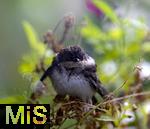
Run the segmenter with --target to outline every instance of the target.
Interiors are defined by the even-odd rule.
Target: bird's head
[[[45,72],[41,78],[40,80],[43,81],[47,76],[51,74],[51,72],[55,69],[53,68],[57,68],[54,66],[58,66],[60,65],[66,68],[77,68],[75,67],[85,68],[91,66],[95,66],[95,60],[86,53],[80,46],[76,45],[72,46],[70,46],[63,49],[59,52],[53,60],[52,64],[51,65]]]
[[[86,53],[80,46],[76,45],[72,46],[70,46],[63,49],[58,53],[55,59],[57,60],[55,60],[56,62],[54,63],[58,64],[62,64],[68,67],[83,67],[88,66],[95,65],[95,60]]]
[[[65,62],[77,62],[81,61],[86,60],[87,56],[87,55],[84,51],[80,46],[74,45],[76,46],[70,46],[61,50],[57,56],[57,59],[60,63]]]

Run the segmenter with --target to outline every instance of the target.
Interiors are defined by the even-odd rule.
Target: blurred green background
[[[93,24],[97,24],[99,26],[103,26],[102,31],[110,27],[110,33],[113,32],[113,25],[105,23],[108,19],[99,18],[95,18],[97,17],[94,13],[87,9],[86,0],[52,0],[43,0],[45,1],[37,0],[0,0],[0,38],[1,42],[0,49],[0,97],[2,98],[1,102],[5,102],[5,98],[3,101],[3,98],[10,96],[20,96],[24,95],[24,92],[28,90],[30,86],[27,79],[26,79],[18,72],[18,68],[21,62],[22,56],[27,53],[28,53],[30,48],[28,44],[28,40],[23,29],[22,25],[23,21],[28,21],[33,27],[36,31],[39,36],[40,40],[43,41],[43,34],[50,28],[54,28],[59,20],[67,13],[71,12],[75,15],[76,19],[76,24],[79,25],[85,16],[92,20]],[[126,1],[122,0],[117,0],[113,1],[111,0],[107,0],[107,3],[114,9],[118,16],[131,20],[134,24],[143,28],[144,26],[147,30],[150,25],[149,21],[150,19],[149,10],[150,12],[150,0],[130,0]],[[83,35],[83,42],[82,46],[84,46],[90,53],[91,44],[85,42],[93,42],[95,48],[97,47],[95,41],[88,36],[88,33],[86,36],[86,30],[80,31]],[[91,53],[96,59],[98,63],[102,61],[99,58],[99,53],[94,55]],[[107,79],[102,74],[102,82],[104,79],[104,83],[107,84]],[[133,35],[128,34],[129,38],[133,38]],[[149,60],[149,55],[144,56]],[[132,30],[126,30],[131,33],[132,33]],[[143,21],[143,25],[138,20]],[[92,34],[91,37],[95,37]],[[118,84],[120,85],[122,80]],[[142,38],[138,40],[143,40]],[[105,69],[101,71],[104,72]],[[103,41],[107,42],[108,40]],[[59,32],[58,35],[59,38]],[[110,47],[109,46],[104,47]],[[108,51],[103,51],[106,52]],[[109,62],[112,63],[114,62]]]
[[[45,1],[37,0],[0,0],[0,40],[1,38],[0,45],[0,97],[2,98],[7,96],[18,95],[22,95],[23,92],[27,87],[26,79],[23,79],[22,74],[21,76],[18,72],[18,67],[21,61],[22,55],[28,52],[29,52],[29,47],[27,39],[23,29],[22,22],[25,20],[32,24],[36,30],[42,42],[43,38],[43,34],[50,28],[54,28],[57,22],[67,13],[72,12],[77,18],[77,20],[80,20],[83,16],[85,11],[84,8],[84,1],[78,0],[44,0]]]

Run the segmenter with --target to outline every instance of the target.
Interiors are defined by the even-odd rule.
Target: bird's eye
[[[78,58],[74,58],[73,61],[76,62],[80,61],[80,59]]]
[[[78,61],[80,61],[80,59],[78,58],[75,59]]]

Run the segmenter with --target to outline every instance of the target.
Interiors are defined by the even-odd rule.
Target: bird
[[[51,81],[54,88],[58,95],[63,96],[67,95],[78,98],[82,101],[87,103],[92,104],[95,93],[99,93],[103,99],[109,94],[108,90],[103,86],[96,73],[96,71],[97,73],[95,60],[90,56],[78,45],[74,45],[61,49],[59,53],[57,53],[52,62],[50,66],[49,66],[41,77],[40,80],[42,83],[48,77],[49,77]]]

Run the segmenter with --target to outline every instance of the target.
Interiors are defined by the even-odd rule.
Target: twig
[[[150,95],[150,91],[145,92],[137,93],[125,96],[113,99],[100,104],[99,106],[103,104],[105,104],[117,101],[127,99],[133,97],[142,96],[146,95]]]
[[[127,83],[128,79],[124,81],[124,82],[120,87],[115,89],[112,93],[115,93],[122,88],[123,88],[126,83]]]
[[[64,16],[63,19],[62,17],[56,25],[52,32],[55,33],[58,27],[64,19]]]
[[[124,87],[125,83],[126,84],[129,79],[129,76],[118,89],[117,87],[112,93],[115,93],[119,90]],[[136,65],[133,69],[133,73],[134,72],[138,69],[138,70],[142,70],[137,66]]]
[[[72,14],[68,14],[68,15],[64,17],[64,21],[65,19],[64,24],[64,31],[62,36],[59,42],[59,44],[63,44],[66,39],[68,33],[71,28],[72,26],[73,28],[75,18]]]
[[[69,30],[68,28],[65,28],[62,36],[59,42],[59,44],[63,44],[65,40]]]
[[[145,92],[137,93],[125,96],[117,98],[111,100],[105,101],[107,102],[100,103],[97,105],[92,109],[80,120],[78,124],[81,124],[85,118],[89,115],[96,109],[100,106],[106,104],[117,101],[127,99],[133,97],[142,96],[146,95],[150,95],[150,91]]]
[[[94,108],[95,108],[100,111],[107,112],[107,110],[99,108],[97,106],[83,102],[79,101],[78,103],[89,106],[89,107],[93,109]],[[66,106],[72,104],[76,104],[78,102],[76,101],[71,101],[73,102],[69,102],[62,105],[62,106]]]

